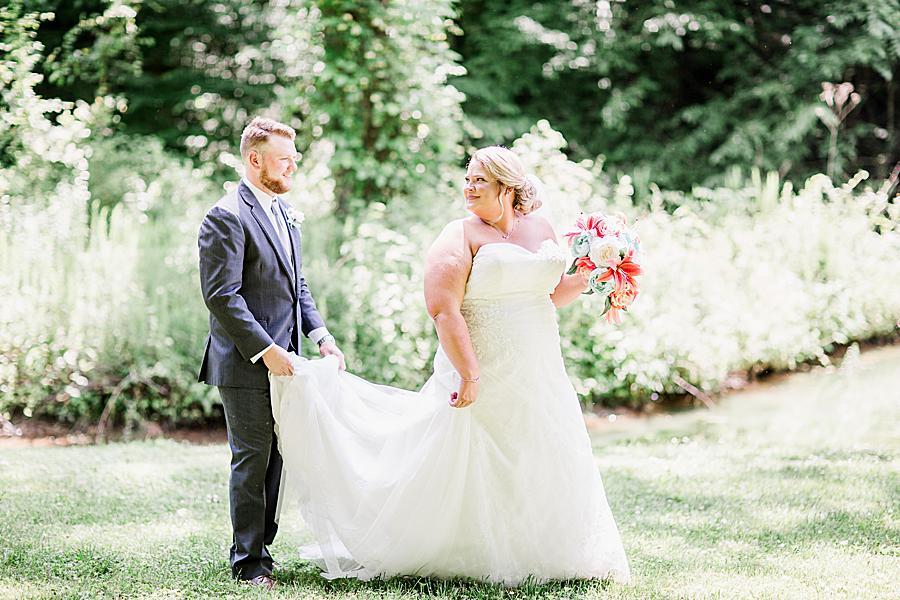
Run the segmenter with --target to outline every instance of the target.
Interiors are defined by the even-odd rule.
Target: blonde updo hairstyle
[[[470,160],[477,160],[495,180],[514,190],[513,209],[526,215],[540,208],[542,203],[539,197],[539,190],[537,179],[532,175],[526,174],[523,166],[517,155],[507,148],[500,146],[490,146],[476,150],[472,155]]]

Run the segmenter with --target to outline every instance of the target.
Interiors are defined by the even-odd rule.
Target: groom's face
[[[266,189],[274,194],[282,194],[290,191],[292,184],[292,177],[295,170],[298,157],[293,140],[279,136],[271,136],[264,145],[259,148],[258,157],[259,178],[261,183]]]

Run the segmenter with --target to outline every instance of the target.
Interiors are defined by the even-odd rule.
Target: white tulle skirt
[[[448,405],[449,394],[458,388],[459,378],[441,349],[435,359],[435,373],[418,393],[375,384],[338,369],[335,358],[297,361],[294,376],[271,378],[272,403],[286,472],[286,492],[299,500],[304,518],[317,543],[302,550],[304,557],[318,562],[326,578],[355,577],[362,579],[403,575],[476,578],[511,585],[534,581],[581,578],[629,580],[629,566],[606,498],[577,399],[563,367],[557,344],[527,345],[532,355],[496,356],[484,362],[478,402],[463,410]],[[532,332],[544,341],[555,332],[555,319],[552,331]]]

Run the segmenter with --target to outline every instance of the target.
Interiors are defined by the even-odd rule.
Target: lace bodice
[[[487,371],[516,357],[525,357],[541,352],[546,344],[558,349],[558,330],[555,310],[549,295],[555,288],[565,267],[565,254],[553,239],[547,239],[534,252],[513,243],[492,243],[481,246],[475,256],[461,310],[468,327],[471,341],[482,368]],[[442,362],[445,358],[440,356],[436,360]]]

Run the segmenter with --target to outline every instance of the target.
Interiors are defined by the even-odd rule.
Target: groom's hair
[[[240,149],[241,155],[245,160],[250,151],[265,143],[271,135],[276,135],[294,140],[296,136],[295,130],[287,125],[266,117],[254,117],[251,121],[244,129],[241,136]]]

